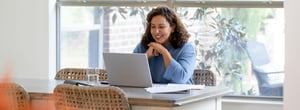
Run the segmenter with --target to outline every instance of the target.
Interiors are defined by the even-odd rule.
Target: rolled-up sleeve
[[[189,83],[189,81],[192,77],[195,66],[196,57],[195,52],[195,50],[192,45],[185,45],[182,50],[174,55],[173,54],[173,58],[170,63],[168,67],[167,67],[163,77],[168,80],[169,80],[174,83]]]

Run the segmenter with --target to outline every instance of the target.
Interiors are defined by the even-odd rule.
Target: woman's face
[[[174,28],[176,27],[172,26],[172,28],[169,23],[165,18],[164,16],[158,15],[159,16],[154,16],[151,21],[150,28],[151,28],[150,32],[151,31],[152,36],[156,42],[161,44],[165,45],[169,44],[168,38],[169,38],[171,33],[174,32]]]

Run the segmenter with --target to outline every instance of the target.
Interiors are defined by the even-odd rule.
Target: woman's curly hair
[[[172,33],[171,34],[168,40],[175,49],[183,46],[183,44],[187,42],[190,36],[188,32],[184,26],[182,22],[175,12],[173,10],[166,6],[158,6],[150,11],[147,16],[147,24],[145,32],[142,37],[142,42],[141,40],[142,45],[146,48],[148,48],[149,47],[147,45],[151,42],[155,42],[155,41],[152,36],[150,31],[151,29],[151,21],[153,17],[160,15],[160,16],[164,16],[167,21],[170,25],[171,26],[175,26],[174,32]]]

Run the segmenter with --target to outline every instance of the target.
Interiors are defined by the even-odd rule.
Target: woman
[[[151,10],[147,16],[147,25],[145,33],[143,35],[141,42],[136,47],[133,52],[136,53],[146,53],[148,58],[152,79],[154,83],[176,83],[189,84],[193,84],[192,77],[196,58],[195,51],[192,45],[188,41],[189,35],[182,22],[173,10],[164,6],[160,6]]]

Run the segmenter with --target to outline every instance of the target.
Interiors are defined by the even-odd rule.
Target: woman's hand
[[[148,58],[153,58],[151,57],[158,56],[160,54],[162,54],[164,62],[165,67],[169,67],[168,66],[170,63],[172,59],[172,57],[169,52],[162,44],[154,42],[152,42],[148,44],[149,48],[146,52],[148,56]]]
[[[153,47],[149,47],[147,51],[146,52],[148,58],[151,58],[155,56],[158,56],[159,54]]]
[[[154,50],[154,54],[157,56],[159,54],[164,54],[165,52],[169,52],[168,51],[162,44],[154,42],[152,42],[148,44],[149,48],[152,48]]]

